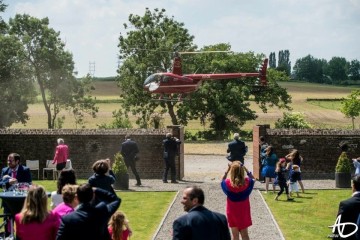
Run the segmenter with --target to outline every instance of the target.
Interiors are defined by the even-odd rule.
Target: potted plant
[[[116,180],[114,186],[115,189],[126,190],[130,189],[129,188],[129,177],[128,170],[125,163],[122,155],[119,152],[114,155],[114,163],[112,167],[112,170],[116,178]]]
[[[339,157],[336,165],[335,172],[335,179],[336,187],[339,188],[350,188],[351,186],[351,164],[349,159],[345,151],[343,151]]]

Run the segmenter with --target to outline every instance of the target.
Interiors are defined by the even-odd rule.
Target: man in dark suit
[[[229,154],[227,158],[227,159],[232,162],[238,160],[242,163],[244,164],[244,157],[247,151],[247,147],[244,142],[240,140],[240,138],[239,133],[235,133],[234,136],[234,140],[228,144],[227,154],[228,152]]]
[[[209,210],[203,206],[204,202],[204,193],[202,189],[198,187],[194,186],[186,188],[183,192],[183,197],[181,202],[184,206],[184,210],[189,213],[180,217],[173,222],[173,240],[229,240],[231,239],[226,217],[222,214],[214,212]]]
[[[176,179],[176,175],[175,158],[178,153],[178,145],[182,143],[181,142],[180,140],[174,137],[173,138],[171,133],[166,133],[166,137],[163,141],[163,145],[164,149],[163,155],[165,166],[162,179],[164,183],[167,183],[167,177],[169,169],[170,169],[171,177],[171,182],[173,183],[177,183]]]
[[[1,172],[0,181],[1,186],[6,187],[6,190],[10,188],[15,184],[19,182],[25,182],[31,184],[32,180],[30,170],[29,168],[24,166],[20,165],[20,155],[16,153],[13,153],[9,154],[7,159],[8,167],[3,168]]]
[[[141,183],[140,177],[136,169],[137,153],[139,153],[139,151],[138,146],[136,142],[130,139],[130,135],[126,135],[125,137],[125,141],[122,143],[120,152],[123,157],[127,168],[129,168],[130,167],[132,171],[135,176],[137,182],[136,185],[140,187]]]
[[[360,211],[360,175],[355,175],[352,180],[352,197],[346,200],[340,202],[338,212],[337,219],[333,227],[333,231],[334,235],[333,239],[343,239],[352,240],[359,239],[360,231],[359,221],[360,221],[359,217]],[[358,228],[358,232],[355,232],[356,228],[357,227],[353,224],[357,224]]]
[[[57,240],[77,240],[81,239],[92,240],[111,240],[107,227],[108,222],[110,218],[116,211],[120,205],[121,201],[115,194],[98,188],[93,188],[88,184],[81,184],[77,190],[77,197],[80,204],[76,211],[63,216],[57,235]],[[93,200],[94,196],[101,200],[98,204],[94,205]]]
[[[10,190],[14,188],[15,184],[21,182],[25,182],[31,184],[32,181],[30,169],[27,167],[20,165],[20,155],[16,153],[13,153],[9,154],[7,159],[8,167],[3,168],[1,172],[0,181],[0,185],[4,188],[2,189]],[[5,202],[2,202],[2,207],[4,208],[3,212],[6,213],[11,213],[10,209]],[[8,236],[10,235],[10,223],[9,221],[7,225],[5,228],[5,235]]]

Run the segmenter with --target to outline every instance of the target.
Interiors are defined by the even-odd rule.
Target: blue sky
[[[194,42],[200,47],[220,43],[230,43],[233,51],[263,53],[268,56],[270,52],[288,49],[293,66],[296,60],[310,54],[316,58],[322,58],[329,60],[334,56],[344,57],[349,61],[355,59],[360,60],[360,0],[222,0],[161,0],[155,1],[147,0],[2,0],[8,7],[1,17],[6,21],[17,13],[25,13],[38,18],[48,17],[50,21],[50,27],[61,33],[61,37],[66,43],[66,49],[72,52],[79,78],[89,73],[89,62],[95,62],[95,76],[100,77],[115,76],[117,67],[118,39],[120,32],[124,33],[123,25],[127,20],[129,13],[143,15],[146,7],[151,9],[158,8],[165,8],[168,16],[174,16],[176,21],[183,22],[190,33],[195,36]]]

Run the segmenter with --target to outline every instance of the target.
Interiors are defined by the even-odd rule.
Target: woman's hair
[[[64,203],[71,204],[75,198],[78,186],[79,185],[74,185],[66,184],[62,189],[62,195]]]
[[[293,149],[289,154],[290,155],[288,155],[291,160],[294,164],[298,164],[297,165],[301,163],[301,157],[299,151],[297,149]]]
[[[114,239],[119,240],[123,240],[122,237],[122,233],[125,227],[126,217],[124,213],[120,211],[116,211],[111,217],[109,222],[109,226],[110,226],[112,230],[112,234],[111,238]]]
[[[96,161],[93,165],[92,168],[95,173],[99,175],[104,175],[108,172],[109,168],[109,165],[107,160],[100,160]]]
[[[58,144],[64,144],[64,140],[62,138],[58,138],[57,141]]]
[[[72,169],[63,169],[60,173],[60,175],[57,182],[57,194],[62,194],[62,189],[66,184],[70,184],[75,185],[76,183],[76,178],[75,171]]]
[[[237,186],[241,186],[245,184],[245,167],[241,165],[241,162],[239,161],[235,161],[233,162],[232,163],[229,172],[229,177],[231,184],[233,187]]]
[[[25,224],[29,223],[34,222],[42,223],[47,217],[49,213],[47,203],[48,196],[45,190],[42,186],[33,185],[32,188],[31,186],[27,195],[22,209],[20,214],[22,215],[21,223]]]
[[[271,145],[267,147],[266,150],[266,154],[267,156],[271,156],[271,155],[274,151],[273,145],[272,147]]]

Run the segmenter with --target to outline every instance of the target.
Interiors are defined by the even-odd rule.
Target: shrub
[[[350,173],[351,171],[351,164],[349,158],[347,156],[346,152],[342,152],[338,159],[338,161],[336,165],[335,171],[339,173]]]
[[[305,117],[303,113],[296,112],[288,113],[284,112],[283,114],[283,118],[282,119],[278,119],[275,123],[275,128],[287,128],[304,129],[308,129],[312,128],[311,124],[306,121],[305,122]]]
[[[119,152],[114,155],[114,163],[112,167],[112,169],[115,175],[118,174],[128,173],[127,172],[127,168],[125,163],[123,157],[120,152]]]

